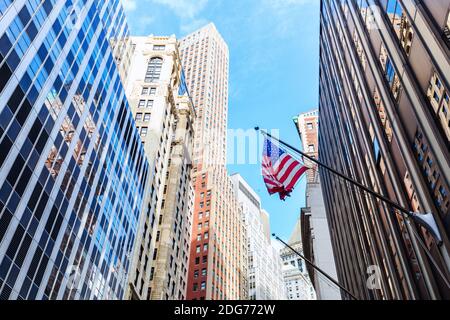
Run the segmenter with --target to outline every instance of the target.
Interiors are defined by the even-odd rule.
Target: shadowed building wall
[[[322,0],[321,5],[320,75],[320,115],[319,144],[321,161],[395,201],[406,208],[416,212],[432,212],[444,239],[444,244],[439,247],[430,235],[387,205],[341,181],[325,170],[320,171],[339,280],[358,297],[364,299],[427,299],[450,298],[450,291],[436,268],[449,278],[449,258],[450,204],[449,200],[450,162],[448,108],[450,64],[448,30],[448,16],[450,1],[414,1],[410,0],[346,1]],[[367,271],[374,267],[379,271],[379,286],[367,285]],[[436,262],[436,267],[426,254],[417,237],[423,241]]]

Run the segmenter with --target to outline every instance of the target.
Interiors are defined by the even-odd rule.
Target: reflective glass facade
[[[322,0],[321,5],[319,154],[321,161],[390,199],[404,208],[417,213],[432,213],[444,241],[441,245],[423,228],[391,206],[337,178],[333,173],[322,170],[320,174],[338,276],[341,283],[360,299],[450,299],[450,288],[446,283],[450,269],[450,197],[450,150],[449,146],[450,128],[448,117],[448,94],[450,86],[450,65],[446,27],[450,10],[450,1],[374,0]]]
[[[0,8],[0,299],[120,299],[124,297],[140,213],[145,195],[148,165],[125,95],[113,54],[122,50],[128,36],[124,13],[118,0],[108,1],[60,1],[52,0],[2,1]]]

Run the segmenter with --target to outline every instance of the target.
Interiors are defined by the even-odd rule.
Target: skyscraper
[[[195,188],[195,198],[187,299],[237,299],[246,297],[245,277],[247,273],[245,264],[246,242],[240,207],[225,166],[228,101],[229,54],[227,45],[212,23],[187,36],[180,41],[180,50],[187,83],[197,114],[194,143],[194,165],[193,172]]]
[[[254,300],[282,300],[286,299],[286,294],[281,267],[281,261],[278,250],[272,245],[270,237],[269,221],[269,216],[267,212],[261,208],[261,202],[259,197],[243,178],[238,173],[231,176],[239,202],[242,207],[243,220],[246,228],[246,237],[248,242],[247,249],[248,247],[247,258],[248,264],[247,268],[248,290],[249,299]]]
[[[337,276],[329,229],[328,220],[323,199],[322,188],[319,177],[319,167],[311,162],[314,169],[308,171],[308,179],[306,187],[305,203],[305,207],[301,209],[300,222],[301,220],[301,232],[304,256],[336,280]],[[317,109],[300,115],[293,119],[296,125],[303,145],[303,150],[310,156],[318,160],[319,154],[318,145],[319,117],[319,113]],[[317,299],[322,300],[335,300],[340,299],[340,290],[336,286],[326,279],[313,268],[309,265],[307,265],[308,274],[315,288]]]
[[[419,2],[391,0],[375,1],[334,1],[324,0],[321,5],[320,78],[320,119],[319,138],[320,160],[414,212],[432,213],[444,238],[443,246],[438,246],[431,235],[385,203],[380,201],[341,181],[327,171],[321,170],[321,179],[326,207],[328,212],[333,248],[336,255],[336,265],[340,281],[360,299],[424,299],[450,298],[450,290],[442,277],[449,279],[449,247],[448,237],[450,222],[450,161],[448,109],[450,71],[448,25],[449,1],[423,1]],[[367,274],[376,272],[378,281],[371,281]]]
[[[191,175],[192,163],[193,128],[195,115],[191,101],[185,89],[177,40],[174,36],[168,37],[148,36],[131,38],[133,49],[130,66],[126,80],[126,91],[150,166],[150,176],[148,181],[149,195],[140,225],[138,239],[133,262],[133,272],[130,282],[129,299],[152,299],[161,300],[186,299],[187,273],[192,223],[193,201],[193,188]]]
[[[308,275],[307,266],[303,259],[300,257],[288,247],[281,248],[280,255],[283,263],[282,272],[286,290],[287,298],[289,300],[316,300],[316,295],[311,280]],[[292,248],[298,252],[303,252],[301,228],[300,218],[298,219],[296,225],[295,225],[288,243]]]
[[[118,1],[110,2],[85,1],[75,4],[70,1],[48,1],[2,1],[0,5],[0,113],[0,295],[2,299],[121,299],[125,294],[139,219],[146,192],[145,183],[150,170],[124,93],[118,69],[113,58],[114,50],[126,50],[127,41],[117,41],[129,37],[123,11]]]

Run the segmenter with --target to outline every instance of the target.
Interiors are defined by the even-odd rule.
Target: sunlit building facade
[[[125,50],[126,40],[119,45],[109,45],[129,36],[123,10],[118,1],[103,2],[93,1],[1,1],[0,6],[0,262],[0,299],[122,299],[125,295],[139,220],[146,192],[145,183],[149,174],[149,167],[126,99],[119,72],[114,60],[114,50]]]
[[[245,299],[247,295],[246,274],[246,242],[240,207],[233,189],[232,183],[225,167],[226,160],[228,100],[229,54],[227,45],[213,24],[209,24],[180,40],[180,50],[187,83],[195,108],[197,119],[194,127],[195,135],[194,140],[193,173],[195,196],[190,262],[188,280],[187,299],[223,300],[228,299]]]
[[[334,255],[331,243],[328,220],[323,199],[322,188],[319,177],[319,166],[311,161],[305,160],[313,168],[308,171],[308,175],[305,198],[305,206],[301,210],[300,220],[301,224],[301,234],[304,256],[334,279],[337,279]],[[301,114],[293,119],[295,123],[303,146],[303,151],[315,159],[319,158],[318,142],[319,122],[319,110],[314,110]],[[341,298],[339,288],[314,269],[311,265],[307,265],[308,274],[313,284],[316,294],[318,300],[338,300]]]
[[[193,199],[193,188],[191,175],[192,163],[193,129],[195,113],[184,82],[176,37],[145,36],[147,37],[132,37],[131,41],[133,49],[130,66],[126,80],[126,92],[150,167],[149,183],[149,195],[139,228],[139,235],[134,256],[133,268],[128,299],[136,299],[173,300],[186,298],[188,264],[192,223]]]
[[[287,298],[287,300],[316,300],[316,294],[312,283],[309,277],[306,263],[298,254],[288,247],[285,247],[280,250],[280,255],[282,262],[282,272]],[[303,250],[300,219],[298,219],[293,230],[288,242],[289,246],[298,252],[303,254]]]
[[[268,223],[269,219],[268,213],[261,208],[261,202],[259,197],[256,193],[238,173],[231,176],[239,202],[242,207],[243,222],[245,225],[248,247],[247,258],[247,268],[248,298],[251,300],[286,300],[286,293],[282,271],[282,266],[280,256],[278,250],[272,245],[270,235],[270,227]]]
[[[321,7],[320,77],[320,119],[319,138],[320,160],[387,197],[409,210],[420,213],[432,213],[444,238],[443,246],[438,246],[431,235],[388,205],[340,181],[329,172],[322,170],[321,177],[339,280],[360,299],[437,299],[450,297],[450,291],[441,275],[449,277],[450,264],[448,234],[450,230],[450,161],[448,107],[450,84],[450,69],[448,28],[450,1],[425,0],[418,2],[408,0],[354,1],[341,1],[323,0]],[[368,270],[377,270],[380,277],[376,286],[368,285]]]
[[[304,113],[303,113],[298,116],[294,117],[294,123],[300,136],[302,146],[302,150],[309,156],[313,158],[318,159],[318,136],[319,118],[319,114],[318,110],[314,110]],[[318,173],[317,166],[315,163],[305,158],[304,160],[308,167],[311,167],[315,170],[307,170],[307,182],[312,183],[316,181]]]

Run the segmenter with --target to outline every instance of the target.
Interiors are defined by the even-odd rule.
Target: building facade
[[[151,283],[152,291],[152,299],[186,300],[187,280],[189,261],[189,253],[192,229],[192,219],[194,203],[194,192],[191,174],[192,164],[191,159],[192,155],[193,125],[195,116],[190,99],[186,96],[178,98],[175,114],[176,118],[175,133],[172,143],[168,170],[169,174],[164,187],[164,203],[162,207],[162,221],[156,235],[156,240],[158,255],[154,265],[153,283]]]
[[[308,178],[306,188],[306,196],[305,207],[301,209],[301,231],[303,250],[306,258],[311,261],[333,278],[337,280],[337,275],[329,230],[328,220],[323,199],[322,188],[319,177],[319,167],[311,162],[313,169],[308,171]],[[296,124],[303,146],[303,150],[310,156],[318,159],[319,155],[318,148],[319,113],[317,109],[313,111],[301,114],[293,120]],[[337,300],[341,298],[339,290],[336,286],[326,279],[313,268],[309,265],[307,265],[308,274],[314,286],[316,294],[318,300]]]
[[[318,159],[318,136],[319,118],[319,114],[318,110],[312,110],[314,111],[307,112],[293,118],[293,120],[301,139],[303,150],[307,155],[313,158]],[[307,183],[314,183],[317,179],[317,173],[318,169],[315,163],[305,158],[304,160],[306,165],[313,168],[313,170],[307,170]]]
[[[324,0],[321,4],[320,79],[320,121],[319,136],[320,160],[412,211],[433,213],[445,242],[439,247],[431,235],[388,205],[340,181],[326,170],[320,173],[338,274],[341,283],[361,299],[437,299],[450,297],[450,289],[442,278],[449,278],[449,248],[448,235],[450,228],[450,165],[448,98],[450,67],[448,28],[450,1],[437,1],[427,0],[419,2],[410,0],[340,1]],[[376,283],[369,283],[367,273],[376,270],[378,275]]]
[[[186,299],[187,273],[192,224],[193,190],[191,175],[192,161],[193,126],[195,114],[191,101],[187,94],[183,80],[181,63],[177,40],[174,36],[168,37],[146,36],[148,37],[132,37],[131,41],[133,49],[128,76],[125,81],[127,95],[150,167],[150,176],[148,181],[149,193],[139,230],[139,236],[134,256],[133,271],[130,283],[128,299],[152,299],[161,300]]]
[[[288,300],[316,300],[316,296],[314,288],[308,274],[307,266],[304,260],[289,248],[286,247],[281,249],[280,254],[283,263],[282,270],[285,287]],[[301,228],[300,219],[298,219],[288,243],[292,248],[298,252],[302,253],[303,249],[301,235]]]
[[[248,246],[247,258],[248,263],[247,268],[248,272],[247,276],[248,282],[248,296],[250,300],[282,300],[286,299],[286,294],[282,271],[282,264],[278,250],[274,248],[271,242],[270,235],[269,216],[267,212],[261,208],[261,202],[259,197],[256,193],[238,173],[231,176],[239,202],[242,207],[243,222],[245,223]]]
[[[246,274],[246,248],[245,231],[242,222],[241,210],[225,166],[226,161],[228,98],[229,54],[227,45],[213,24],[210,24],[180,40],[181,56],[187,83],[196,111],[197,119],[195,124],[193,177],[194,181],[195,197],[187,299],[226,300],[224,299],[245,299],[247,295]]]
[[[145,196],[149,167],[126,99],[119,72],[114,60],[115,50],[126,50],[126,41],[111,47],[119,39],[126,39],[129,35],[123,11],[118,1],[105,2],[85,1],[74,4],[70,1],[2,1],[0,5],[0,122],[0,299],[122,299],[125,295],[139,220]]]

